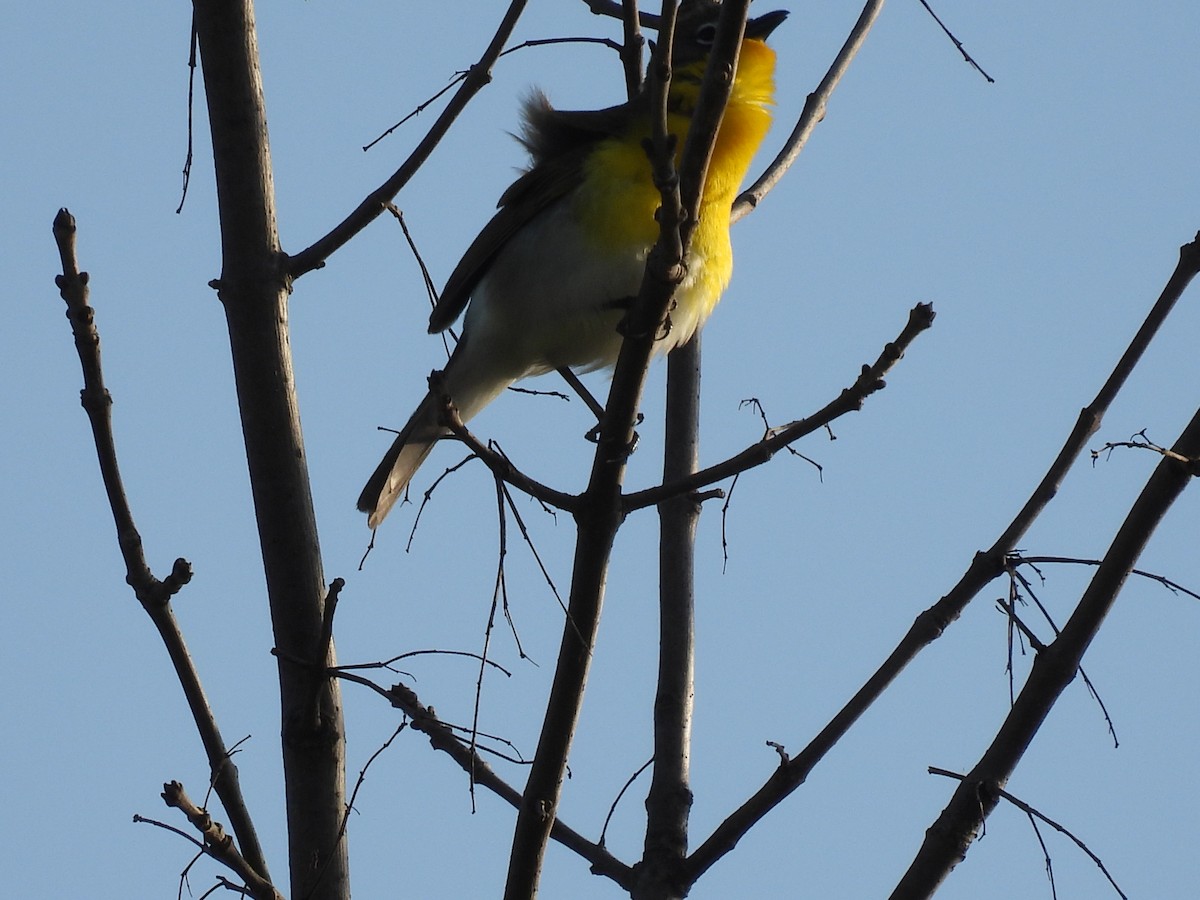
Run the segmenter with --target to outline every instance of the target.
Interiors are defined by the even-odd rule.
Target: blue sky
[[[725,525],[730,558],[722,560],[720,510],[710,503],[700,529],[694,843],[767,778],[777,759],[765,740],[803,747],[1015,513],[1112,367],[1200,223],[1195,45],[1200,9],[1195,3],[939,3],[936,9],[997,83],[989,85],[966,65],[917,2],[890,3],[797,166],[735,234],[735,280],[704,334],[704,460],[716,461],[758,437],[758,421],[737,404],[754,395],[779,423],[822,407],[899,331],[912,304],[931,300],[939,316],[865,409],[799,446],[824,472],[783,455],[740,481]],[[162,648],[126,585],[79,398],[80,372],[57,294],[50,222],[61,205],[78,216],[81,266],[90,271],[126,484],[151,563],[161,575],[181,555],[197,570],[176,606],[228,741],[251,735],[237,760],[276,876],[285,871],[271,645],[221,309],[207,283],[220,269],[204,105],[197,104],[195,168],[186,208],[176,216],[186,141],[188,5],[49,2],[9,9],[1,35],[1,242],[9,267],[3,410],[2,556],[9,586],[3,668],[6,882],[12,896],[171,896],[191,850],[172,835],[130,821],[134,813],[170,819],[157,794],[173,778],[200,795],[207,768]],[[342,661],[369,661],[420,648],[479,649],[495,572],[496,523],[489,477],[477,463],[440,488],[407,554],[412,507],[393,512],[364,571],[356,570],[368,535],[353,500],[388,440],[374,428],[403,422],[441,358],[440,342],[425,336],[426,300],[397,226],[383,219],[297,286],[290,305],[297,379],[328,577],[347,578],[337,629]],[[1006,588],[997,581],[919,658],[795,794],[696,886],[691,897],[886,897],[953,789],[925,768],[969,769],[1006,713],[1005,621],[992,605]],[[1082,685],[1068,689],[1008,787],[1085,840],[1131,897],[1189,898],[1200,890],[1200,861],[1174,850],[1196,834],[1200,605],[1146,581],[1131,581],[1084,662],[1117,726],[1119,750]],[[500,16],[501,4],[310,3],[261,3],[259,24],[283,246],[294,252],[320,236],[396,166],[432,120],[430,111],[367,154],[359,148],[477,58]],[[408,733],[371,770],[350,828],[355,890],[360,896],[493,897],[501,885],[513,814],[484,794],[473,816],[462,774]],[[569,45],[513,53],[398,202],[440,283],[523,161],[512,132],[520,96],[537,83],[562,107],[603,106],[621,99],[620,71],[610,51]],[[597,658],[564,800],[564,819],[594,838],[618,789],[650,753],[655,517],[633,517],[618,541]],[[501,630],[491,650],[515,675],[485,683],[481,724],[531,753],[560,629],[558,609],[525,549],[509,544],[512,611],[532,666]],[[1197,407],[1199,314],[1193,289],[1110,412],[1094,446],[1139,432],[1169,444]],[[1021,547],[1031,554],[1100,557],[1156,460],[1124,450],[1095,465],[1082,461]],[[472,423],[541,479],[571,491],[581,488],[590,451],[581,405],[508,395]],[[1023,815],[1002,805],[939,898],[1050,897],[1039,849]],[[855,4],[796,4],[771,42],[780,52],[776,148],[858,13]],[[1196,490],[1177,503],[1140,565],[1198,589]],[[448,720],[469,721],[476,671],[449,657],[411,663],[416,690]],[[579,3],[534,1],[517,39],[618,32]],[[350,778],[396,726],[392,711],[348,685]],[[1048,836],[1060,896],[1113,897],[1097,869],[1061,836]],[[549,854],[544,897],[619,896],[558,847]],[[521,506],[560,589],[568,582],[571,526]],[[662,366],[652,376],[631,486],[655,481]],[[613,817],[608,846],[626,861],[638,857],[644,783],[637,783]],[[1064,622],[1090,573],[1049,566],[1038,596]],[[462,454],[444,446],[422,472],[421,488]],[[196,895],[212,882],[203,866],[191,878]]]

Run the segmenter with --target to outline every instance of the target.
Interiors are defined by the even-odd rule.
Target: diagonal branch
[[[438,117],[426,135],[395,173],[371,193],[340,223],[310,246],[288,259],[286,265],[288,275],[294,279],[324,265],[327,258],[343,246],[382,213],[393,199],[425,162],[471,99],[491,81],[491,68],[502,52],[528,0],[512,0],[494,36],[478,62],[471,66],[461,86]]]
[[[963,44],[945,24],[942,20],[930,6],[927,0],[918,0],[947,37],[951,40],[966,62],[982,75],[988,83],[995,83],[995,79],[986,72],[968,52]]]
[[[778,768],[761,788],[729,816],[689,858],[689,867],[696,878],[732,849],[744,834],[806,779],[810,772],[925,646],[939,638],[987,583],[1004,573],[1005,559],[1054,495],[1065,474],[1085,448],[1089,436],[1094,433],[1109,405],[1182,293],[1200,267],[1200,233],[1194,241],[1181,247],[1179,262],[1150,313],[1093,402],[1081,412],[1080,418],[1048,471],[1016,517],[988,551],[977,553],[958,583],[934,605],[920,613],[904,637],[879,668],[800,754]]]
[[[882,10],[885,0],[868,0],[850,34],[817,89],[808,96],[800,117],[780,152],[758,179],[738,197],[733,206],[732,221],[737,221],[753,210],[767,193],[777,184],[799,155],[815,127],[823,120],[830,97],[864,42],[874,22]]]
[[[766,463],[775,453],[848,413],[860,410],[867,397],[885,387],[884,377],[898,362],[916,337],[931,326],[935,315],[931,304],[919,303],[910,311],[908,321],[895,341],[889,342],[872,365],[864,365],[858,378],[835,399],[813,415],[773,429],[759,441],[732,457],[689,475],[676,478],[657,486],[625,495],[623,505],[626,512],[658,504],[672,497],[698,490]]]
[[[520,809],[522,795],[495,772],[473,747],[461,740],[450,727],[440,720],[432,707],[424,706],[412,688],[398,683],[386,689],[363,677],[353,674],[343,667],[333,672],[337,677],[368,687],[386,699],[409,718],[413,729],[426,735],[434,749],[447,753],[476,784],[491,791],[515,808]],[[627,889],[633,884],[633,870],[610,853],[603,845],[592,842],[556,819],[550,836],[589,862],[593,874],[605,876]]]
[[[454,436],[461,442],[490,469],[493,475],[512,485],[537,500],[548,505],[575,514],[579,509],[579,496],[559,491],[533,479],[515,466],[508,458],[485,445],[466,427],[448,395],[442,394],[441,420]],[[431,385],[437,388],[437,379],[431,377]]]
[[[176,808],[182,811],[194,828],[201,833],[204,853],[227,866],[243,880],[251,896],[258,900],[283,900],[282,896],[269,881],[244,859],[231,839],[205,809],[199,807],[190,799],[181,783],[173,781],[163,785],[162,798],[168,807]]]
[[[999,789],[998,795],[1025,813],[1032,819],[1040,820],[1068,838],[1091,859],[1123,900],[1128,900],[1127,896],[1121,889],[1099,856],[1088,847],[1086,843],[1064,826],[1044,814],[1034,807],[1005,790]],[[963,782],[967,776],[937,767],[930,766],[928,770],[930,774],[948,777]],[[1047,851],[1043,842],[1043,853]]]
[[[969,774],[964,778],[936,822],[927,830],[924,842],[892,895],[895,899],[929,897],[963,858],[987,815],[995,808],[1005,784],[1055,703],[1079,670],[1082,657],[1103,623],[1132,568],[1163,517],[1193,477],[1200,475],[1200,410],[1197,411],[1172,448],[1175,454],[1186,459],[1164,458],[1155,469],[1131,509],[1070,619],[1066,622],[1060,635],[1037,655],[1027,681],[987,750]]]
[[[269,873],[239,782],[237,769],[225,744],[169,600],[189,581],[192,573],[189,562],[177,558],[171,574],[161,581],[154,576],[146,561],[141,537],[136,527],[120,473],[111,416],[112,398],[104,383],[99,334],[94,321],[95,311],[89,304],[88,272],[80,272],[76,254],[76,222],[65,208],[55,216],[53,230],[64,272],[55,279],[67,308],[84,377],[81,401],[90,421],[100,467],[127,573],[126,579],[160,635],[176,673],[208,759],[211,783],[227,814],[246,862],[263,878],[269,880]]]

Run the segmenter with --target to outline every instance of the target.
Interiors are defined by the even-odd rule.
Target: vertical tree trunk
[[[660,504],[659,593],[660,625],[659,671],[654,709],[654,758],[652,782],[647,799],[647,827],[638,885],[633,894],[636,900],[677,900],[687,895],[690,885],[684,867],[688,848],[688,825],[693,796],[690,786],[690,757],[694,693],[695,605],[694,577],[695,536],[701,508],[694,495],[689,492]],[[697,332],[687,344],[672,351],[668,358],[668,372],[663,483],[673,483],[697,471],[699,440],[701,333]]]
[[[320,646],[325,584],[294,386],[287,323],[288,281],[285,276],[275,217],[273,184],[252,4],[247,0],[197,0],[194,7],[212,135],[222,242],[222,270],[216,285],[227,315],[234,370],[279,665],[282,723],[282,745],[288,822],[291,896],[313,900],[349,897],[346,849],[339,835],[344,809],[344,736],[339,690],[317,667],[333,660],[333,648]]]

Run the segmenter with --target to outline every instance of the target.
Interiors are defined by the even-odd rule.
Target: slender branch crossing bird
[[[460,339],[434,389],[420,403],[365,486],[357,502],[373,529],[380,524],[437,441],[450,433],[441,420],[441,394],[448,395],[465,423],[515,381],[566,367],[585,371],[615,365],[622,339],[617,327],[640,287],[648,254],[659,236],[655,215],[661,201],[642,142],[652,134],[650,95],[645,91],[625,104],[596,111],[557,111],[536,91],[525,103],[522,142],[531,155],[531,167],[500,197],[498,212],[477,236],[451,274],[430,317],[429,333],[443,332],[466,310]],[[732,91],[716,139],[685,264],[686,273],[676,292],[668,332],[655,349],[663,353],[687,342],[709,316],[732,275],[729,210],[771,121],[775,54],[764,41],[788,14],[778,10],[747,20]],[[718,0],[684,0],[678,10],[668,102],[668,130],[683,149],[721,10]]]

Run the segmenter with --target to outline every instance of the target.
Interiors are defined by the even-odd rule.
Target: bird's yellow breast
[[[705,182],[698,219],[687,257],[687,275],[676,295],[676,307],[672,314],[673,346],[686,341],[707,318],[731,278],[733,260],[729,236],[731,206],[770,123],[775,53],[760,40],[745,40],[742,47],[735,81],[716,141]],[[627,260],[632,253],[643,260],[659,235],[655,215],[661,201],[642,142],[650,133],[649,121],[641,121],[625,135],[602,141],[587,159],[583,182],[574,198],[575,212],[598,252]],[[668,129],[678,136],[678,153],[683,150],[699,88],[697,71],[672,83]]]

